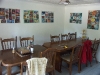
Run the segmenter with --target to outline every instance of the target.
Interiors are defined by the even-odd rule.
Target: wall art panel
[[[70,23],[74,23],[81,24],[82,22],[82,13],[70,13]]]
[[[24,23],[39,23],[39,12],[38,11],[30,10],[24,10]]]
[[[42,11],[42,23],[53,23],[54,21],[54,13],[49,11]]]
[[[87,29],[91,29],[98,30],[99,29],[99,25],[100,15],[100,10],[92,10],[94,11],[89,11],[88,14],[88,18]]]
[[[20,23],[20,9],[16,9],[6,8],[0,8],[0,23]]]

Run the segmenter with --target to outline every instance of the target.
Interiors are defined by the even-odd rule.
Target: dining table
[[[49,48],[55,48],[56,50],[56,59],[55,62],[56,60],[55,65],[55,69],[59,72],[61,72],[61,67],[62,63],[61,59],[61,55],[70,51],[74,46],[78,45],[82,45],[83,39],[82,38],[78,38],[74,40],[69,40],[61,42],[63,41],[61,41],[56,43],[46,42],[43,44],[44,47]]]
[[[22,57],[17,54],[16,52],[14,53],[12,53],[12,49],[6,50],[0,50],[0,59],[1,63],[0,67],[1,65],[6,67],[7,69],[7,75],[11,75],[11,68],[14,66],[20,65],[22,61],[23,62],[24,62],[28,59],[36,57],[40,57],[40,53],[45,50],[46,50],[46,48],[40,45],[34,45],[33,48],[34,48],[34,52]],[[16,48],[15,52],[17,50]]]

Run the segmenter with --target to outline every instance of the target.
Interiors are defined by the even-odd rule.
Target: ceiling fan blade
[[[68,0],[62,0],[58,3],[61,4],[65,4],[65,5],[70,3],[70,1]]]
[[[64,2],[71,3],[69,2],[71,1],[67,0]]]
[[[60,0],[59,3],[63,1],[61,0]]]

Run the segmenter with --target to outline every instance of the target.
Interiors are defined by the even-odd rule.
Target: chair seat
[[[52,68],[54,66],[52,65],[47,65],[47,68]]]
[[[98,51],[94,50],[91,52],[94,53]]]
[[[11,74],[20,73],[20,67],[16,66],[14,66],[13,68],[12,66]],[[1,67],[2,69],[2,75],[7,75],[7,68],[3,66]]]
[[[61,57],[63,60],[70,61],[70,54],[65,54],[67,55],[64,55]]]
[[[54,69],[53,65],[47,65],[46,70],[46,72],[49,72],[53,70]]]

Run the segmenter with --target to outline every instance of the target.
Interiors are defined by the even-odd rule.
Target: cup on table
[[[30,48],[32,54],[34,52],[34,48]]]

